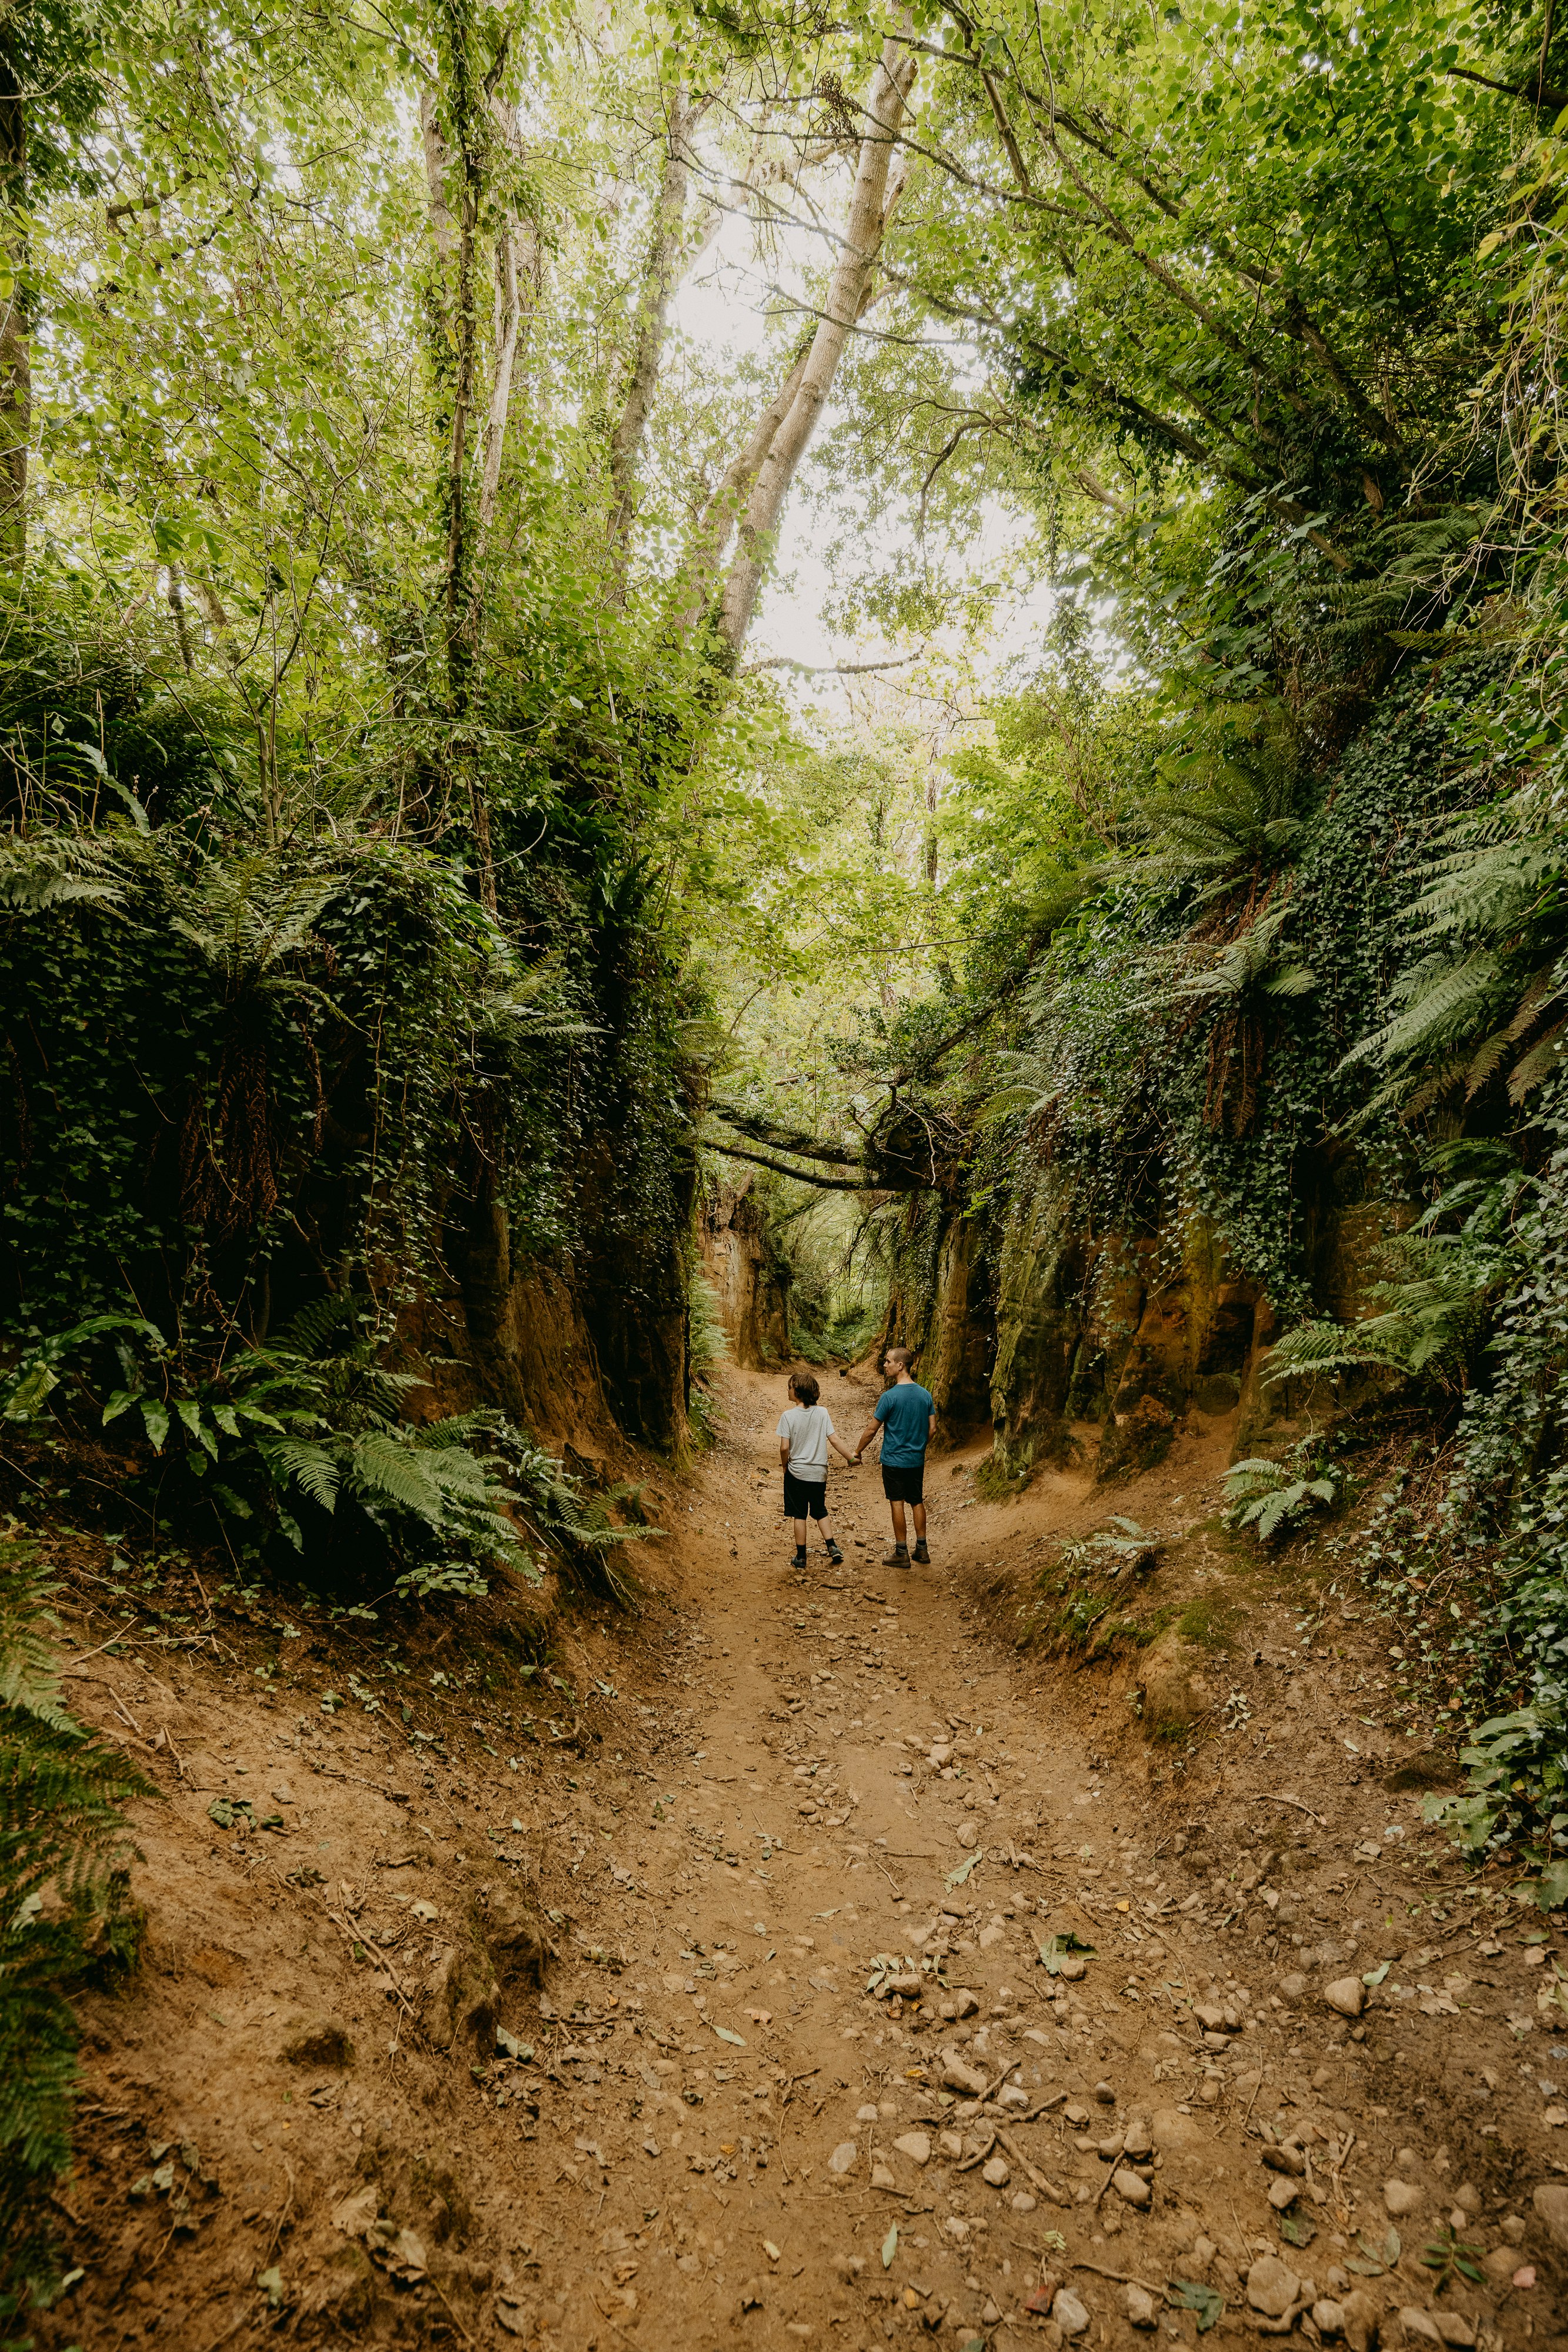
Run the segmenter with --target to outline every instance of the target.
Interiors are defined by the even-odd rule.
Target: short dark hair
[[[809,1371],[790,1375],[789,1385],[790,1391],[808,1407],[814,1406],[819,1400],[820,1387],[817,1379]]]
[[[884,1353],[884,1364],[896,1367],[908,1368],[913,1360],[912,1351],[907,1347],[894,1346],[887,1349]]]

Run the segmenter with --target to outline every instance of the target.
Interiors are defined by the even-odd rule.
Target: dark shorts
[[[786,1469],[783,1475],[783,1516],[787,1518],[811,1518],[821,1520],[826,1517],[825,1481],[798,1480]]]
[[[908,1466],[890,1466],[883,1464],[882,1471],[884,1496],[889,1500],[911,1505],[923,1504],[924,1461],[918,1465]]]

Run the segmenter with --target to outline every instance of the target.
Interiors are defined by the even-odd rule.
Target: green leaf
[[[714,2030],[719,2039],[735,2047],[743,2049],[747,2047],[746,2042],[736,2032],[720,2025],[715,2025]]]
[[[1082,1941],[1071,1931],[1053,1935],[1038,1948],[1040,1962],[1052,1977],[1060,1973],[1062,1962],[1071,1955],[1075,1953],[1088,1957],[1097,1957],[1095,1948]]]
[[[1216,2326],[1226,2311],[1224,2299],[1217,2290],[1204,2283],[1183,2281],[1167,2282],[1166,2301],[1175,2307],[1193,2310],[1197,2315],[1197,2329],[1199,2334],[1206,2333]]]
[[[1568,1860],[1556,1860],[1543,1868],[1538,1879],[1532,1885],[1516,1891],[1527,1894],[1543,1910],[1554,1909],[1568,1902]]]
[[[1364,1986],[1370,1989],[1375,1989],[1382,1984],[1389,1975],[1394,1961],[1391,1959],[1384,1961],[1376,1969],[1364,1973],[1362,1979]]]
[[[1383,2259],[1390,2268],[1397,2264],[1401,2256],[1402,2243],[1398,2231],[1391,2226],[1387,2233],[1383,2249]]]
[[[984,1859],[984,1848],[978,1848],[946,1876],[945,1886],[950,1891],[966,1882],[977,1864]]]
[[[197,1441],[215,1461],[217,1452],[215,1441],[204,1423],[199,1406],[194,1400],[178,1398],[175,1402],[175,1410],[181,1422],[192,1438]]]
[[[1315,2224],[1304,2214],[1292,2210],[1282,2215],[1280,2224],[1281,2235],[1286,2242],[1298,2248],[1309,2245],[1317,2233]]]
[[[166,1406],[158,1399],[149,1397],[141,1400],[141,1407],[147,1435],[155,1452],[161,1453],[169,1434],[170,1418]]]
[[[58,1378],[45,1361],[34,1363],[19,1374],[5,1392],[3,1415],[5,1420],[24,1421],[33,1417],[47,1397],[59,1384]]]
[[[895,2221],[890,2227],[882,2245],[881,2252],[882,2263],[884,2271],[890,2269],[898,2249],[899,2240],[898,2227]]]

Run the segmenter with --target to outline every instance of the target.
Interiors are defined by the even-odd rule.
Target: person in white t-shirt
[[[791,1374],[788,1390],[793,1403],[781,1414],[777,1426],[783,1475],[783,1516],[794,1523],[795,1549],[793,1565],[800,1569],[807,1564],[807,1517],[818,1521],[831,1561],[841,1566],[844,1558],[828,1520],[825,1494],[830,1447],[849,1465],[854,1458],[837,1438],[828,1410],[820,1403],[820,1384],[810,1373]]]

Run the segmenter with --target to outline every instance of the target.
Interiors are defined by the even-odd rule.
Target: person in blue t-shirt
[[[883,1565],[909,1567],[911,1556],[906,1541],[905,1506],[912,1507],[915,1540],[913,1557],[917,1563],[929,1563],[923,1486],[925,1452],[936,1423],[933,1395],[912,1378],[910,1350],[899,1347],[887,1349],[883,1361],[893,1381],[881,1396],[855,1451],[856,1463],[880,1427],[882,1433],[881,1462],[884,1494],[890,1504],[894,1541]]]

